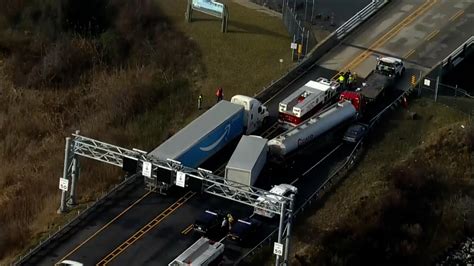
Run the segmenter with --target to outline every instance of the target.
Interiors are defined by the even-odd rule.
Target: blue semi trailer
[[[243,134],[250,134],[261,126],[264,120],[268,115],[267,109],[257,100],[247,96],[237,95],[232,98],[230,102],[224,100],[219,102],[159,146],[148,154],[162,160],[170,159],[181,162],[185,166],[196,168],[213,155],[219,151],[231,141]]]

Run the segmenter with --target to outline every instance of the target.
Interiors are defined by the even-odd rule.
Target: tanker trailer
[[[324,112],[311,118],[298,126],[291,129],[268,141],[268,145],[270,154],[276,157],[283,157],[305,145],[309,142],[339,125],[347,121],[356,117],[357,112],[352,103],[348,101],[344,101],[336,104]]]

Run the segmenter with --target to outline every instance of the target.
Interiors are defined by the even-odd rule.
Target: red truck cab
[[[340,102],[345,101],[350,101],[355,108],[358,113],[360,113],[364,110],[366,103],[364,99],[363,95],[357,92],[349,91],[345,91],[340,94],[340,99],[339,97]]]

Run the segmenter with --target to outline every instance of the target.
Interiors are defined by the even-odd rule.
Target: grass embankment
[[[231,15],[230,31],[227,35],[219,32],[220,23],[211,18],[203,16],[191,24],[184,24],[184,1],[159,1],[161,6],[152,1],[101,0],[71,1],[27,1],[9,0],[2,4],[0,15],[0,210],[0,264],[8,264],[15,255],[64,221],[64,216],[55,214],[59,203],[58,178],[62,172],[64,149],[64,138],[78,128],[86,135],[123,146],[150,150],[196,115],[196,101],[199,91],[206,95],[205,102],[208,106],[214,102],[213,92],[217,86],[223,86],[227,99],[234,93],[252,94],[280,75],[278,59],[283,57],[287,65],[289,39],[280,20],[229,3]],[[93,201],[100,193],[119,180],[120,169],[82,160],[79,193],[81,203]]]
[[[229,12],[228,33],[224,34],[220,33],[221,27],[220,19],[208,16],[197,12],[193,12],[193,22],[185,23],[184,14],[187,1],[157,0],[159,6],[176,27],[196,42],[202,53],[202,61],[206,67],[207,79],[198,84],[203,88],[207,102],[213,104],[215,100],[215,88],[222,86],[227,99],[236,94],[253,95],[267,85],[269,81],[277,79],[286,68],[290,65],[291,55],[289,47],[290,40],[286,29],[280,19],[261,12],[251,10],[231,1],[220,1],[227,5]],[[281,67],[279,59],[284,59]]]
[[[295,231],[292,259],[296,265],[409,265],[428,264],[446,248],[468,231],[473,232],[474,216],[472,209],[474,202],[473,184],[474,172],[474,128],[468,125],[467,116],[459,112],[426,99],[418,99],[411,104],[410,110],[417,112],[418,116],[415,120],[407,119],[406,111],[398,111],[383,121],[371,135],[372,141],[368,144],[367,152],[356,169],[328,196],[321,207],[314,214],[299,222]]]

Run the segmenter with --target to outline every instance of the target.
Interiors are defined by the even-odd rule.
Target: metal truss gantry
[[[67,205],[75,205],[77,185],[79,174],[79,163],[78,156],[81,156],[123,168],[125,159],[136,161],[137,165],[136,173],[141,174],[144,163],[151,163],[152,169],[150,177],[144,176],[145,185],[150,190],[163,192],[170,187],[176,185],[176,175],[184,176],[186,181],[198,181],[201,187],[201,192],[206,193],[253,207],[257,207],[280,216],[279,229],[277,243],[284,246],[283,252],[275,257],[277,265],[286,265],[288,261],[289,244],[294,203],[294,197],[286,197],[274,194],[269,191],[227,180],[223,177],[215,175],[209,170],[199,168],[195,169],[184,166],[180,162],[172,160],[160,160],[149,155],[145,152],[137,149],[127,149],[83,136],[77,131],[71,137],[66,137],[65,157],[63,175],[60,179],[66,184],[62,190],[60,207],[58,212],[62,213],[67,211]],[[164,182],[159,175],[165,172],[169,177],[169,182]]]

